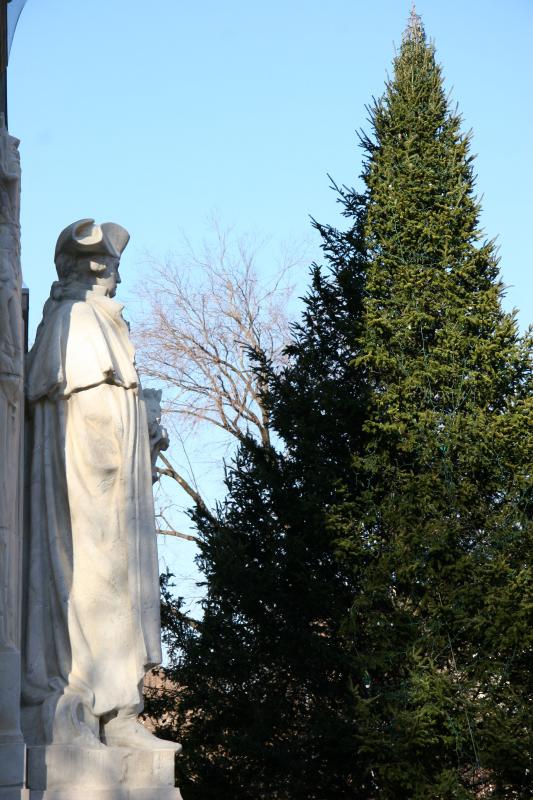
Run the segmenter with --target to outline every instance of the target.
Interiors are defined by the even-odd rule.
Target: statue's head
[[[94,219],[82,219],[70,225],[62,231],[57,240],[54,259],[60,283],[78,282],[89,285],[103,286],[110,297],[114,296],[120,278],[118,270],[121,255],[129,240],[129,233],[120,225],[112,223],[95,224]]]

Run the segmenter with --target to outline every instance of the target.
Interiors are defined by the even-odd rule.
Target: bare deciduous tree
[[[186,240],[185,253],[179,258],[168,258],[162,263],[150,258],[150,281],[137,291],[142,305],[142,318],[135,327],[140,372],[164,387],[164,404],[166,412],[176,416],[180,430],[206,424],[213,426],[239,441],[247,434],[252,434],[266,446],[270,444],[268,411],[262,402],[259,379],[252,366],[252,353],[261,354],[274,363],[281,363],[289,331],[287,306],[293,293],[290,277],[291,269],[302,260],[286,253],[273,274],[266,278],[259,275],[256,258],[261,245],[244,237],[235,236],[215,223],[212,241],[204,244],[199,252]],[[209,513],[207,505],[194,483],[172,465],[166,456],[161,455],[158,473],[172,478],[205,513]]]

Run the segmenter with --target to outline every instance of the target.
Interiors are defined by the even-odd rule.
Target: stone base
[[[0,787],[0,800],[29,800],[29,795],[28,790],[19,788],[10,788]]]
[[[27,785],[30,791],[30,800],[181,800],[180,791],[174,787],[175,763],[175,751],[170,749],[152,750],[131,749],[107,746],[95,749],[62,745],[28,747],[27,764]]]
[[[12,742],[4,743],[0,742],[0,800],[20,800],[24,796],[21,794],[24,781],[25,747],[24,742]]]
[[[20,727],[20,653],[13,647],[0,647],[0,800],[21,800],[25,773],[25,747]],[[2,550],[0,535],[0,551]],[[5,551],[1,557],[5,558]]]
[[[159,788],[147,789],[116,789],[104,789],[84,790],[80,791],[76,789],[36,791],[30,789],[29,796],[29,800],[183,800],[178,789],[163,789]]]

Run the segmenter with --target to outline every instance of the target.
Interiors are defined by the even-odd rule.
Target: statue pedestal
[[[174,787],[175,763],[175,751],[170,749],[146,750],[116,747],[88,748],[63,745],[29,747],[27,751],[27,782],[30,800],[181,800],[180,790]]]
[[[23,741],[17,742],[2,742],[0,738],[0,765],[2,777],[2,785],[0,788],[0,800],[20,800],[24,779],[24,771],[25,747]]]
[[[0,647],[0,800],[21,800],[24,781],[25,753],[25,746],[20,729],[19,718],[20,688],[20,657],[18,652],[13,648]]]

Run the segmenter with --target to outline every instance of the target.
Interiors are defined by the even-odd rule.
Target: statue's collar
[[[104,306],[106,306],[111,313],[120,314],[124,306],[119,302],[107,295],[105,287],[97,285],[89,286],[85,284],[74,282],[64,285],[57,281],[52,288],[51,296],[55,299],[60,301],[65,300],[84,301]]]

